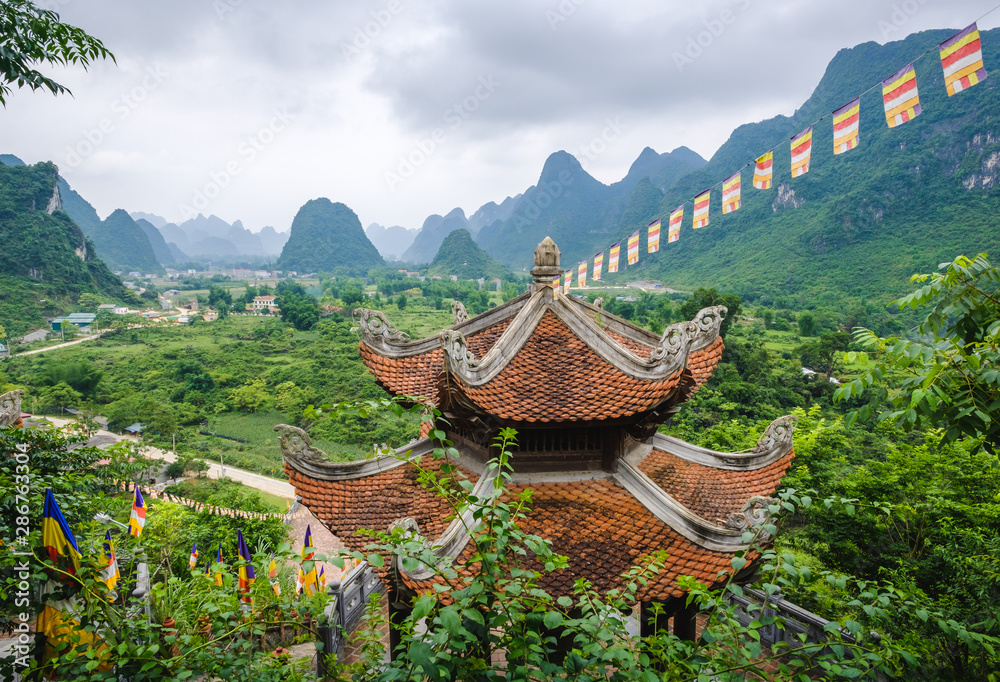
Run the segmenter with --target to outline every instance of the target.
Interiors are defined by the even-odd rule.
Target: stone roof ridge
[[[785,415],[771,422],[752,450],[744,452],[721,452],[693,445],[680,439],[657,432],[648,443],[655,449],[660,450],[684,460],[715,469],[738,471],[751,471],[763,468],[791,453],[793,449],[793,436],[798,417],[794,415]],[[640,450],[636,449],[629,456],[630,463],[637,467],[652,449]]]
[[[622,460],[612,478],[630,493],[653,515],[692,542],[708,550],[724,552],[733,552],[747,549],[750,545],[742,540],[742,533],[749,529],[770,521],[772,515],[767,507],[778,501],[756,495],[744,503],[742,510],[731,515],[724,526],[702,518],[665,491],[637,467]],[[768,541],[770,536],[758,540]]]
[[[358,307],[351,312],[357,326],[351,331],[358,331],[364,344],[386,357],[399,358],[416,356],[440,348],[438,335],[433,335],[417,340],[411,340],[403,333],[391,327],[385,314],[381,311]],[[468,336],[479,333],[516,315],[529,298],[529,294],[522,294],[480,315],[459,321],[464,311],[464,305],[453,306],[452,310],[454,319],[453,328],[460,329]]]
[[[729,309],[725,306],[719,305],[705,308],[699,311],[693,320],[698,329],[697,337],[690,351],[695,352],[708,347],[719,337],[721,326]]]
[[[454,518],[439,538],[428,543],[436,556],[440,559],[449,558],[453,560],[459,557],[467,545],[471,537],[469,533],[475,526],[475,508],[467,506]],[[486,471],[482,474],[470,494],[472,498],[484,499],[488,497],[497,477],[498,468],[489,466]],[[396,567],[407,578],[417,581],[423,581],[431,578],[436,574],[432,568],[422,564],[413,570],[407,570],[400,561]],[[415,531],[419,537],[419,525]],[[416,526],[415,520],[412,525]]]
[[[613,338],[574,300],[563,298],[553,300],[550,290],[540,289],[535,292],[493,345],[482,358],[476,358],[468,349],[465,335],[458,330],[446,330],[438,336],[444,352],[447,371],[458,377],[468,386],[481,386],[496,377],[518,353],[532,335],[545,315],[551,312],[576,336],[601,358],[628,376],[645,381],[659,381],[684,370],[690,350],[699,333],[699,326],[693,322],[683,322],[670,325],[664,333],[658,346],[652,350],[649,358],[641,358]]]
[[[395,450],[392,454],[370,459],[347,462],[331,462],[323,451],[313,446],[310,436],[303,430],[297,427],[285,424],[277,424],[273,430],[279,433],[278,438],[283,458],[291,467],[304,474],[318,480],[337,481],[360,479],[399,467],[409,462],[418,460],[434,450],[436,444],[429,438],[424,438],[410,443]]]

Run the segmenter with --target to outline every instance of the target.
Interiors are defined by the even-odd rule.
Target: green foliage
[[[720,328],[720,334],[724,339],[731,326],[740,316],[742,300],[737,296],[732,294],[719,294],[715,288],[698,288],[686,302],[680,307],[681,318],[687,320],[693,319],[698,312],[705,308],[720,305],[726,306],[728,310]]]
[[[269,398],[264,380],[256,379],[245,384],[241,387],[230,392],[229,397],[235,408],[241,411],[253,413],[259,411],[267,403]]]
[[[58,13],[37,6],[28,0],[3,0],[0,5],[0,105],[5,105],[14,84],[34,90],[45,89],[54,94],[70,93],[69,89],[39,71],[37,65],[62,66],[78,63],[85,68],[93,62],[103,59],[115,60],[113,55],[100,40],[89,35],[84,30],[60,21]]]
[[[927,284],[895,302],[899,307],[930,308],[917,330],[923,337],[913,340],[900,337],[880,338],[869,330],[855,329],[856,340],[875,357],[872,366],[862,377],[843,386],[836,392],[839,400],[867,395],[869,402],[849,416],[849,420],[877,415],[878,420],[901,424],[903,428],[940,427],[944,429],[943,442],[953,442],[964,437],[976,438],[993,453],[1000,449],[1000,421],[994,418],[1000,405],[1000,269],[992,265],[983,253],[972,259],[962,256],[951,262],[941,264],[939,273],[914,276],[911,281]]]
[[[39,385],[52,386],[61,383],[65,383],[83,395],[93,396],[104,374],[91,362],[82,360],[80,361],[51,361],[45,369]]]
[[[825,375],[832,376],[844,359],[844,352],[848,350],[851,340],[850,334],[843,332],[830,332],[822,335],[818,341],[799,346],[796,350],[803,364]]]

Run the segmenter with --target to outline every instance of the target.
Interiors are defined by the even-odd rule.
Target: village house
[[[273,313],[280,312],[280,310],[275,303],[276,296],[272,295],[265,295],[263,296],[256,296],[250,304],[247,304],[246,309],[258,313],[268,312]]]

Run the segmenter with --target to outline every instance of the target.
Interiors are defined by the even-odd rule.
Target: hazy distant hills
[[[325,197],[308,201],[299,209],[292,223],[289,237],[276,264],[277,269],[302,273],[327,273],[340,269],[354,273],[363,274],[373,267],[384,265],[384,260],[366,235],[356,214],[342,203],[334,203]]]
[[[401,255],[412,245],[417,230],[411,230],[401,226],[385,227],[377,223],[372,223],[365,228],[365,234],[385,260],[391,261],[400,260]]]
[[[214,215],[205,216],[201,214],[180,224],[169,223],[162,216],[140,212],[132,212],[132,218],[146,220],[158,230],[168,244],[172,244],[185,256],[176,260],[209,260],[215,262],[245,259],[272,259],[277,257],[288,238],[289,232],[277,232],[272,226],[266,226],[258,233],[251,232],[238,220],[231,224]]]
[[[35,326],[44,324],[44,318],[65,312],[84,292],[103,295],[109,300],[120,300],[127,295],[122,283],[97,256],[94,244],[64,210],[57,167],[50,162],[27,166],[13,156],[0,156],[0,291],[0,317],[9,335],[15,337]]]
[[[432,261],[428,270],[429,274],[445,276],[454,275],[460,279],[497,278],[510,274],[509,270],[492,258],[476,244],[468,230],[463,228],[450,232],[445,238],[438,252]]]

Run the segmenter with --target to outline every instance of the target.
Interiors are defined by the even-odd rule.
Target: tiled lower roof
[[[594,421],[630,416],[648,410],[669,398],[685,373],[683,369],[661,381],[645,381],[628,376],[593,351],[552,312],[546,312],[528,340],[504,368],[490,381],[478,387],[459,385],[457,389],[485,411],[502,419],[527,422]]]
[[[639,469],[665,491],[694,513],[709,521],[724,525],[731,513],[740,511],[745,502],[755,496],[771,496],[788,469],[794,456],[792,452],[762,468],[745,471],[725,470],[717,469],[685,460],[661,450],[655,449],[639,463]]]
[[[386,531],[392,523],[409,516],[417,521],[422,533],[429,538],[438,538],[447,527],[451,509],[447,503],[419,483],[417,468],[409,463],[365,478],[337,481],[318,480],[300,472],[286,462],[285,470],[297,494],[302,497],[302,502],[319,519],[347,546],[353,550],[360,550],[371,541],[369,537],[355,535],[358,530]],[[429,454],[418,460],[421,468],[438,473],[443,460],[436,460]],[[460,477],[475,481],[479,476],[460,466],[457,472]]]
[[[574,582],[581,577],[589,580],[599,592],[621,587],[621,575],[635,565],[643,565],[654,551],[665,550],[668,554],[661,572],[651,578],[639,595],[642,600],[681,597],[685,592],[676,584],[680,575],[691,576],[710,585],[720,584],[719,572],[731,572],[732,554],[707,550],[685,538],[654,516],[624,488],[612,480],[598,479],[573,482],[558,482],[511,486],[509,490],[512,498],[528,487],[533,491],[530,511],[519,525],[522,530],[549,540],[555,553],[568,557],[568,568],[544,576],[538,584],[553,596],[572,595]],[[435,580],[415,581],[404,575],[404,579],[410,587],[419,591],[429,589]],[[471,542],[458,560],[460,565],[474,553],[474,547]],[[537,563],[528,558],[529,567],[538,569]]]
[[[723,339],[719,336],[713,343],[706,348],[693,352],[689,356],[687,366],[694,378],[697,386],[699,387],[705,383],[714,371],[721,357],[724,347]]]

